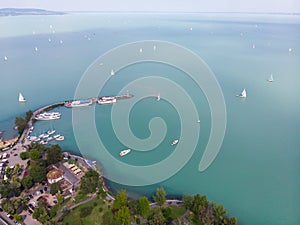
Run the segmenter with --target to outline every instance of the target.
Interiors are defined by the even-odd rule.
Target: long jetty
[[[57,102],[59,103],[55,103],[48,105],[44,106],[34,111],[31,117],[28,122],[27,127],[26,127],[21,135],[18,140],[17,143],[22,143],[22,140],[26,137],[28,136],[30,127],[34,126],[33,125],[33,120],[35,117],[37,115],[45,111],[47,111],[57,107],[63,106],[65,102]],[[127,93],[128,94],[114,96],[117,100],[124,99],[132,98],[134,95]],[[93,103],[97,102],[97,100],[100,97],[95,98],[87,98],[93,101]]]

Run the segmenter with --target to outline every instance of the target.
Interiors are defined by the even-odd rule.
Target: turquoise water
[[[35,109],[47,104],[72,98],[78,83],[85,70],[99,56],[111,49],[129,42],[153,39],[174,42],[190,49],[201,57],[209,66],[214,73],[222,89],[225,100],[227,113],[227,127],[225,137],[219,154],[211,166],[201,174],[198,170],[198,165],[210,135],[211,120],[209,106],[203,93],[187,75],[173,67],[157,63],[141,63],[123,68],[119,73],[127,76],[112,77],[100,94],[116,94],[128,83],[142,76],[146,77],[154,75],[170,79],[185,89],[194,101],[201,116],[201,132],[196,150],[192,158],[176,175],[161,183],[142,187],[126,187],[131,196],[152,195],[157,187],[163,186],[170,195],[175,195],[200,193],[207,195],[210,200],[223,204],[231,215],[236,215],[241,224],[299,224],[300,198],[300,186],[299,171],[300,167],[299,136],[300,126],[299,89],[296,84],[300,84],[300,44],[298,37],[300,33],[300,18],[296,16],[269,15],[215,14],[158,14],[154,15],[134,14],[71,14],[62,16],[34,16],[6,17],[0,18],[0,61],[1,87],[0,130],[5,130],[4,134],[7,138],[13,135],[11,128],[15,117],[23,114],[30,109]],[[170,145],[170,140],[179,135],[181,125],[175,108],[164,99],[158,102],[152,96],[142,100],[132,108],[129,121],[133,133],[140,139],[150,136],[148,124],[152,117],[162,117],[168,127],[166,138],[156,148],[149,152],[136,152],[121,159],[131,165],[148,165],[165,159],[173,151]],[[102,107],[95,105],[95,119],[99,135],[105,146],[114,157],[118,158],[119,151],[125,147],[114,134],[110,120],[111,106]],[[79,153],[72,129],[72,113],[70,109],[62,107],[56,110],[62,112],[62,117],[59,121],[37,122],[34,134],[53,128],[66,137],[65,141],[61,142],[63,149]],[[90,158],[100,160],[96,153],[102,149],[94,149],[94,140],[86,140],[85,146],[88,150]],[[243,88],[247,89],[248,98],[244,100],[235,97]],[[24,105],[17,102],[19,90],[28,100]],[[124,187],[110,181],[109,185],[116,191]],[[265,82],[271,72],[276,80],[272,83]],[[112,166],[104,168],[105,174],[118,169]],[[135,175],[118,172],[125,179]],[[146,87],[153,88],[153,94],[157,93],[155,87]],[[7,61],[2,60],[5,56],[9,57]],[[34,47],[39,47],[36,53]],[[92,110],[93,108],[78,110]]]

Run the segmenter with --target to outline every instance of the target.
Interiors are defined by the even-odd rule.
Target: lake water
[[[288,15],[197,14],[69,14],[61,16],[21,16],[0,18],[0,77],[1,81],[0,98],[0,130],[6,131],[2,134],[6,139],[11,137],[16,133],[12,130],[14,118],[26,112],[54,102],[72,99],[79,82],[87,68],[100,56],[117,46],[136,41],[157,40],[172,42],[190,49],[205,61],[217,78],[225,100],[227,115],[227,124],[224,139],[219,154],[209,168],[203,172],[199,172],[198,166],[209,138],[212,124],[210,108],[204,93],[187,74],[173,66],[155,62],[147,62],[130,65],[122,69],[106,83],[101,91],[101,95],[116,95],[129,83],[142,77],[159,76],[176,83],[185,90],[195,104],[201,120],[199,140],[192,157],[182,169],[168,179],[155,184],[143,186],[125,186],[109,181],[109,185],[115,192],[124,187],[133,198],[142,195],[152,196],[157,187],[163,186],[169,195],[193,194],[198,193],[205,195],[212,201],[223,204],[230,214],[237,216],[240,224],[300,224],[299,212],[300,208],[300,181],[299,177],[300,165],[300,103],[300,92],[297,85],[300,81],[300,17]],[[65,141],[59,143],[63,149],[78,154],[82,153],[104,165],[105,175],[116,174],[123,180],[142,179],[134,173],[127,173],[114,164],[106,164],[100,153],[107,150],[115,158],[130,165],[143,166],[154,164],[166,159],[175,149],[169,143],[181,134],[180,112],[162,94],[159,103],[155,97],[157,93],[165,91],[150,83],[145,89],[152,91],[154,95],[143,98],[132,107],[128,123],[134,135],[141,140],[151,135],[148,125],[152,118],[159,117],[163,119],[167,128],[165,136],[150,152],[133,151],[127,156],[120,159],[118,155],[119,151],[128,147],[116,136],[111,120],[112,106],[97,106],[78,110],[95,111],[95,122],[97,131],[105,149],[94,148],[99,141],[89,137],[89,133],[82,130],[82,135],[87,137],[80,150],[76,143],[72,125],[72,110],[63,107],[56,109],[63,114],[60,120],[48,122],[38,122],[35,126],[35,135],[52,128],[65,136]],[[244,100],[234,96],[246,87],[248,97]],[[28,101],[20,104],[17,100],[20,90]],[[159,175],[156,171],[142,178],[146,180]],[[83,126],[90,118],[84,118],[77,122]],[[275,81],[271,83],[266,81],[272,72]],[[120,100],[119,105],[128,104],[131,100]],[[192,143],[183,147],[187,149],[193,148]],[[6,55],[8,60],[4,61]]]

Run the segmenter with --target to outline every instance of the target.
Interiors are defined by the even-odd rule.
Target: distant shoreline
[[[30,15],[62,15],[66,14],[65,12],[51,11],[41,9],[27,8],[1,8],[0,11],[0,16],[13,16]]]

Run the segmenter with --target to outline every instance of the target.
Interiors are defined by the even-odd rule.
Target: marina
[[[196,86],[187,75],[168,67],[154,65],[151,71],[151,64],[117,70],[118,66],[110,65],[104,60],[102,66],[109,77],[111,68],[115,68],[115,74],[102,92],[112,96],[128,84],[144,75],[149,76],[163,74],[165,78],[175,82],[187,92],[199,112],[198,116],[190,122],[191,126],[201,127],[198,145],[192,158],[183,169],[169,180],[161,182],[162,186],[168,187],[170,195],[176,195],[182,193],[203,193],[211,200],[223,203],[227,210],[240,219],[241,224],[300,224],[295,212],[299,211],[298,196],[299,185],[297,160],[299,156],[299,122],[298,89],[292,87],[299,82],[299,49],[297,38],[299,22],[296,15],[261,15],[257,17],[250,15],[224,14],[199,14],[187,15],[183,14],[165,15],[151,15],[115,15],[123,20],[121,22],[113,16],[95,14],[89,17],[77,14],[66,15],[66,23],[59,23],[58,18],[42,16],[43,24],[36,20],[30,21],[36,33],[31,39],[32,29],[1,32],[1,66],[4,76],[1,99],[3,106],[0,111],[1,125],[0,129],[8,142],[16,132],[9,134],[9,129],[17,116],[24,116],[26,111],[40,108],[53,102],[60,102],[65,99],[72,99],[78,83],[87,66],[108,49],[149,36],[154,39],[170,41],[181,45],[195,52],[209,65],[220,85],[226,102],[227,118],[226,134],[217,160],[204,173],[197,170],[207,142],[211,134],[210,107],[202,92],[197,90]],[[129,121],[133,134],[142,139],[158,131],[149,129],[149,122],[155,117],[160,117],[165,121],[168,131],[164,140],[154,151],[145,152],[135,151],[122,158],[118,155],[125,146],[136,149],[127,144],[120,144],[110,123],[110,106],[91,105],[97,108],[95,115],[97,130],[114,156],[130,164],[150,165],[166,158],[170,152],[162,150],[181,146],[184,140],[180,138],[180,145],[171,147],[172,140],[180,137],[181,122],[175,107],[168,102],[167,90],[160,90],[152,83],[149,100],[143,99],[132,108]],[[53,127],[66,138],[61,143],[62,147],[76,154],[81,154],[72,130],[72,110],[65,107],[55,109],[63,114],[60,119],[47,122],[39,121],[34,124],[34,130],[30,135],[37,136]],[[155,192],[154,186],[128,188],[133,196]],[[148,48],[141,46],[133,50],[142,57],[151,50],[159,53],[163,46],[157,44]],[[9,26],[27,27],[22,17],[10,17],[11,22],[2,17],[3,22]],[[99,149],[93,149],[94,144],[93,140],[88,139],[86,146],[92,156],[98,154]],[[243,91],[244,86],[247,92],[247,99],[234,98]],[[21,91],[27,102],[19,103],[17,94]],[[49,34],[49,24],[58,27],[55,34]],[[111,184],[112,191],[123,189],[122,185]],[[133,176],[129,173],[123,173],[119,174],[126,179]],[[186,103],[187,98],[179,96],[176,100]],[[114,171],[113,166],[107,165],[105,171]],[[157,93],[161,93],[161,102],[156,101]],[[271,71],[275,81],[268,81]],[[83,38],[86,34],[92,37],[90,41]],[[92,159],[101,163],[102,157]],[[142,32],[135,27],[146,27]],[[52,42],[48,43],[47,37],[51,37]],[[122,24],[125,20],[129,21],[127,25]],[[103,34],[103,26],[108,31]],[[12,121],[7,126],[4,121]],[[39,52],[33,51],[36,45]],[[109,19],[111,24],[103,23]],[[28,65],[35,65],[28,70]],[[144,52],[139,54],[140,47]],[[89,110],[87,107],[78,110]],[[95,96],[95,104],[99,97]],[[271,115],[265,117],[267,111]],[[97,35],[87,34],[88,31]],[[134,94],[135,90],[128,87]],[[257,29],[254,24],[260,24]],[[193,26],[193,32],[188,30]],[[62,45],[58,40],[64,40]],[[17,44],[22,42],[22,48]],[[236,19],[241,16],[242,21]],[[252,50],[252,43],[256,48]],[[192,147],[187,144],[186,149]],[[275,204],[275,200],[282,204]],[[25,76],[20,75],[27,71]]]

